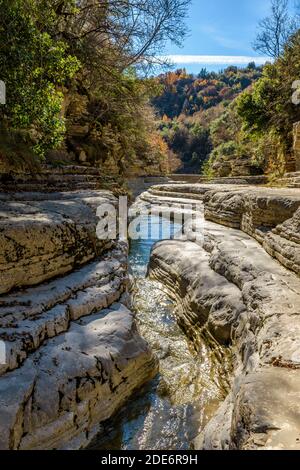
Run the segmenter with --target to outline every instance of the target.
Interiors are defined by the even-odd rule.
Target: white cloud
[[[251,62],[254,62],[258,65],[262,65],[271,60],[267,57],[240,56],[234,56],[212,55],[169,55],[162,58],[166,59],[175,64],[184,64],[215,65],[213,64],[222,65],[246,65]]]

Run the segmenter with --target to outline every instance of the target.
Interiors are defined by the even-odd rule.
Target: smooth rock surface
[[[183,184],[157,185],[142,194],[138,200],[138,204],[150,204],[173,207],[175,211],[180,207],[184,210],[188,205],[192,205],[200,212],[199,204],[204,204],[205,219],[232,228],[240,229],[255,239],[264,246],[265,250],[287,268],[299,274],[300,270],[299,262],[300,250],[299,242],[300,214],[300,189],[259,187],[235,185],[193,184],[189,185]]]
[[[2,202],[0,204],[0,294],[6,293],[15,288],[34,285],[58,276],[63,275],[99,256],[103,251],[111,246],[110,242],[99,240],[96,236],[96,227],[99,221],[96,215],[97,207],[104,203],[117,203],[111,194],[98,192],[95,196],[84,192],[73,197],[65,199],[63,194],[45,199],[38,200],[36,195],[30,200],[18,199]],[[26,196],[30,199],[30,193]]]
[[[0,449],[35,449],[78,448],[88,444],[99,430],[99,423],[109,418],[129,398],[132,392],[152,377],[157,370],[155,361],[147,345],[137,332],[133,313],[121,304],[115,304],[109,309],[95,314],[72,324],[67,332],[47,342],[42,349],[31,355],[22,367],[15,371],[0,377],[0,399],[1,409],[0,432]]]
[[[203,221],[204,229],[203,241],[176,240],[159,242],[152,251],[149,273],[151,277],[164,283],[177,304],[176,313],[180,324],[196,342],[200,336],[205,338],[214,349],[219,345],[228,346],[232,352],[234,371],[231,388],[226,400],[215,416],[195,441],[195,448],[203,449],[300,449],[300,411],[299,404],[300,382],[300,278],[294,273],[299,273],[299,231],[298,227],[300,194],[290,190],[231,188],[218,188],[206,192],[204,199],[205,214],[210,220]],[[174,201],[181,202],[176,195]]]
[[[70,193],[21,193],[0,195],[0,306],[0,340],[6,351],[6,359],[0,366],[0,446],[1,450],[16,449],[79,449],[87,446],[100,430],[100,424],[117,412],[134,392],[157,373],[157,362],[150,349],[137,330],[134,313],[130,311],[128,260],[128,243],[112,240],[108,242],[97,239],[96,228],[99,220],[96,215],[97,209],[102,203],[116,205],[116,199],[108,191],[78,191]]]

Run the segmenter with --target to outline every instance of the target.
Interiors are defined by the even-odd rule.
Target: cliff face
[[[151,188],[147,194],[141,196],[140,204],[147,204],[151,201],[162,205],[174,203],[174,211],[183,210],[191,203],[204,203],[203,210],[198,212],[198,217],[202,217],[203,239],[196,241],[188,221],[186,226],[187,240],[161,241],[152,250],[149,276],[164,283],[177,304],[176,314],[179,322],[191,338],[196,340],[200,333],[214,349],[221,345],[230,349],[233,355],[234,371],[231,388],[226,400],[195,442],[196,449],[299,449],[300,417],[298,398],[300,387],[299,333],[300,329],[299,232],[299,219],[300,196],[298,190],[200,185],[165,185]]]
[[[66,133],[63,145],[57,150],[49,151],[47,156],[48,162],[64,161],[71,162],[75,165],[95,166],[101,169],[101,174],[107,176],[131,176],[160,175],[168,172],[168,162],[165,150],[160,148],[162,141],[152,143],[153,147],[147,140],[146,135],[133,135],[129,137],[125,132],[126,122],[122,123],[123,129],[117,127],[115,123],[111,123],[108,118],[110,102],[103,103],[77,83],[76,89],[70,90],[64,89],[64,102],[62,113],[66,123]],[[153,129],[149,130],[149,134],[156,128],[153,121]],[[132,123],[128,121],[128,130]],[[132,134],[138,130],[131,129]],[[145,109],[144,114],[150,113]],[[142,111],[136,109],[137,113]],[[130,143],[131,148],[127,148]]]
[[[5,346],[6,358],[5,363],[0,365],[0,392],[1,398],[0,449],[30,449],[81,448],[89,442],[99,430],[100,423],[112,416],[136,389],[156,374],[157,365],[147,344],[139,335],[135,323],[134,314],[129,310],[128,291],[127,245],[113,241],[103,242],[96,237],[96,227],[99,220],[96,216],[97,207],[104,203],[113,205],[117,202],[111,192],[86,190],[68,193],[29,193],[1,194],[0,235],[1,256],[0,261],[1,290],[0,301],[0,339]]]
[[[251,156],[243,155],[239,157],[235,157],[223,155],[219,155],[212,165],[212,169],[215,177],[230,177],[245,176],[261,174],[267,171],[268,162],[258,167],[253,164]],[[290,179],[288,176],[288,180],[284,180],[281,182],[285,185],[293,183],[292,178],[300,176],[297,174],[293,176],[293,172],[300,172],[300,123],[296,122],[293,127],[293,147],[290,152],[285,155],[282,164],[283,168],[282,169],[291,174]],[[268,150],[270,160],[272,160],[278,149],[270,147]]]

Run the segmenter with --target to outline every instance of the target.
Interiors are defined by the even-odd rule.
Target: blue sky
[[[172,57],[177,67],[184,66],[190,73],[197,73],[205,64],[209,70],[218,70],[226,67],[230,63],[236,65],[249,62],[258,55],[252,48],[252,44],[256,36],[258,21],[268,15],[270,7],[270,0],[192,0],[187,23],[190,32],[182,48],[170,45],[167,49],[165,54],[178,57]],[[226,56],[226,58],[210,57],[203,58],[199,57],[190,58],[186,56],[204,56]],[[261,56],[260,61],[265,60]],[[196,63],[191,64],[192,61]]]

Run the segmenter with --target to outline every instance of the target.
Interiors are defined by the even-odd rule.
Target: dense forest
[[[289,160],[293,142],[293,124],[300,120],[299,96],[300,56],[300,33],[297,29],[287,40],[278,56],[274,56],[274,62],[265,66],[261,77],[251,86],[238,96],[228,108],[224,115],[219,118],[213,125],[212,134],[214,149],[206,166],[207,171],[213,173],[228,156],[233,163],[241,161],[241,165],[253,165],[261,172],[268,173],[272,178],[284,173],[286,169],[286,161]]]
[[[232,66],[218,73],[213,72],[209,73],[206,69],[202,69],[198,76],[187,74],[186,70],[179,70],[160,75],[158,79],[163,88],[163,93],[154,99],[153,103],[161,120],[160,131],[172,154],[177,171],[199,173],[213,149],[213,140],[212,135],[216,120],[225,113],[232,101],[260,77],[262,73],[262,67],[256,67],[255,63],[250,63],[247,67],[242,69]]]
[[[186,34],[185,18],[190,0],[111,0],[107,1],[87,0],[0,0],[0,31],[1,37],[0,60],[1,80],[6,84],[7,96],[6,106],[0,106],[0,148],[1,164],[10,164],[16,167],[31,167],[43,161],[57,163],[72,162],[99,165],[104,172],[120,174],[143,171],[148,168],[150,172],[167,172],[167,147],[158,130],[150,99],[159,93],[157,80],[145,77],[152,75],[155,67],[164,65],[158,57],[167,41],[180,45]]]
[[[202,69],[196,77],[183,70],[161,72],[169,65],[162,60],[164,47],[170,41],[178,45],[182,44],[187,32],[185,21],[190,0],[111,0],[107,1],[85,0],[0,0],[0,30],[2,41],[0,52],[1,81],[6,82],[7,102],[0,107],[0,164],[32,169],[41,162],[63,164],[68,162],[99,166],[105,174],[159,174],[169,172],[187,172],[221,176],[266,173],[276,175],[284,172],[286,157],[292,149],[292,124],[300,119],[299,106],[295,105],[292,96],[297,96],[300,76],[300,55],[299,6],[295,6],[294,16],[289,15],[288,0],[271,0],[270,15],[261,21],[254,46],[257,51],[270,57],[270,62],[259,68],[253,62],[243,69],[232,66],[216,73]]]

